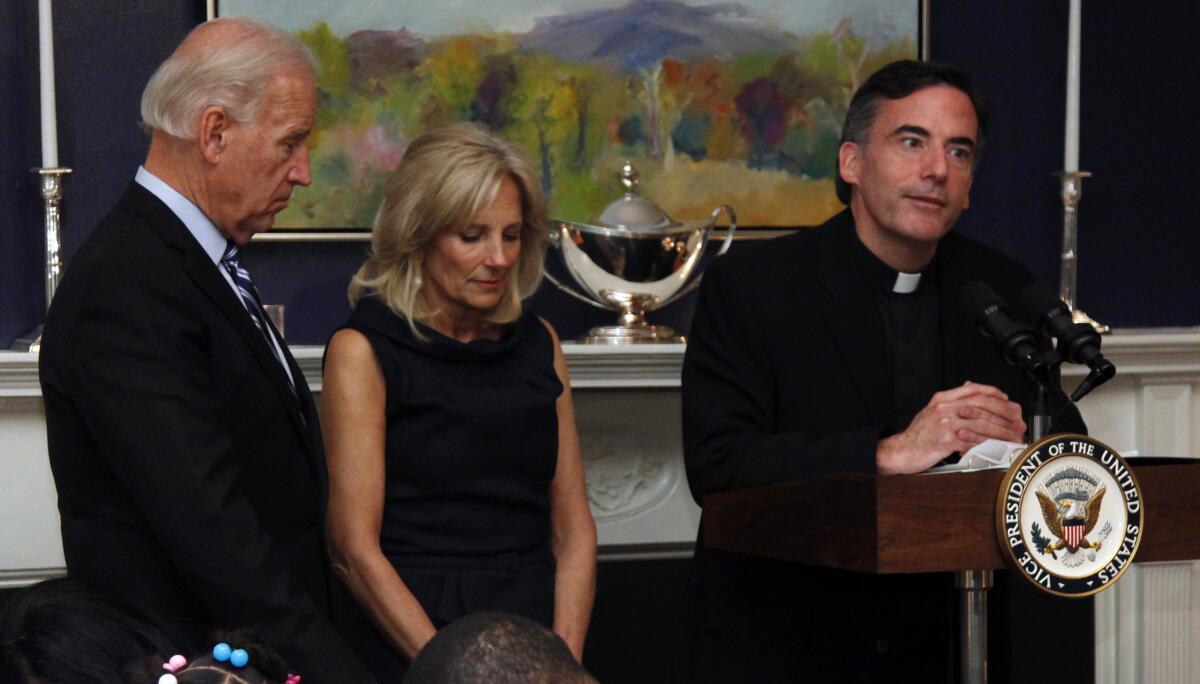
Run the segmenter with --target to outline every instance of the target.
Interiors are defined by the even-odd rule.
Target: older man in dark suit
[[[52,467],[58,492],[68,573],[106,586],[163,618],[198,648],[212,626],[256,627],[309,682],[365,682],[370,678],[337,636],[330,621],[335,584],[328,563],[322,523],[327,483],[317,412],[299,367],[265,314],[250,276],[238,259],[237,248],[271,226],[296,186],[310,184],[307,144],[316,109],[315,64],[310,52],[290,35],[246,20],[219,20],[199,26],[158,69],[143,94],[142,117],[152,136],[147,160],[117,204],[76,254],[48,314],[40,363]]]

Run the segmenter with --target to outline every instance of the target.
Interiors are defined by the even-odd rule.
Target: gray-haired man
[[[236,249],[270,227],[296,185],[310,184],[307,138],[315,115],[314,59],[305,47],[285,33],[245,20],[217,20],[196,28],[153,76],[142,98],[143,123],[151,132],[150,152],[132,184],[74,257],[47,318],[40,365],[52,466],[58,491],[65,554],[70,575],[106,585],[164,619],[179,638],[201,648],[212,626],[256,628],[308,682],[369,681],[369,676],[337,636],[329,620],[336,586],[327,561],[322,522],[327,484],[321,437],[313,402],[299,368],[264,313],[248,272],[238,261]]]

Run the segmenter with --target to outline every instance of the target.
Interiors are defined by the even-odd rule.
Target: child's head
[[[176,650],[156,619],[105,588],[71,578],[46,580],[20,592],[0,612],[0,681],[48,684],[119,684],[126,680],[124,668],[132,662],[144,658],[159,659]]]
[[[145,674],[156,673],[144,681],[162,684],[298,684],[301,677],[289,674],[285,663],[275,651],[264,645],[259,637],[248,629],[228,632],[220,632],[214,635],[215,645],[211,650],[189,659],[176,655],[164,663],[144,663],[142,670]]]

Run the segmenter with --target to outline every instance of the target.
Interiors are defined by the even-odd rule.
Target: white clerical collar
[[[228,244],[228,240],[196,205],[166,183],[140,165],[134,180],[162,201],[184,224],[214,264],[219,264]]]
[[[893,293],[904,294],[908,294],[916,291],[919,285],[922,275],[921,273],[911,273],[897,272],[897,277],[892,289]]]

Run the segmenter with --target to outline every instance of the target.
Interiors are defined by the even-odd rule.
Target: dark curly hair
[[[475,613],[462,618],[439,630],[432,640],[417,654],[406,674],[403,684],[467,684],[478,682],[493,684],[595,684],[595,680],[575,659],[565,642],[550,630],[536,622],[522,616],[500,613]]]

